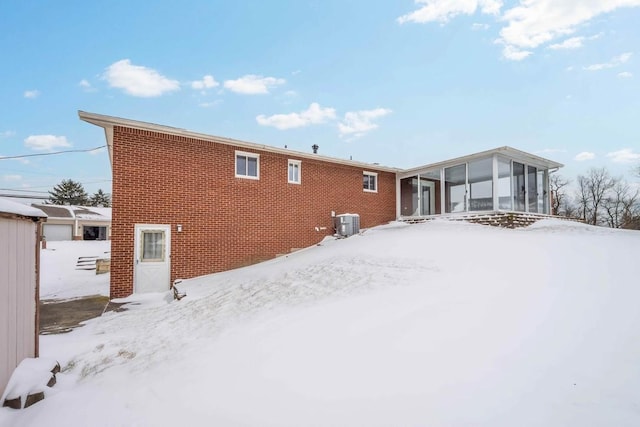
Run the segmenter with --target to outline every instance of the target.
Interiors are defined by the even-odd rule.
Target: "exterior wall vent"
[[[360,218],[358,214],[340,214],[335,216],[335,224],[336,234],[340,237],[348,237],[352,235],[360,233]]]

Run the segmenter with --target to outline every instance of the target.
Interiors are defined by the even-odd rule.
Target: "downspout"
[[[401,207],[401,188],[399,175],[397,172],[395,176],[396,202],[396,220],[400,220],[402,214]]]

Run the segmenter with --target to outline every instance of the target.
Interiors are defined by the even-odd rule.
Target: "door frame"
[[[133,292],[136,293],[139,286],[137,274],[137,267],[140,261],[140,252],[142,247],[142,243],[139,238],[141,233],[139,232],[146,230],[160,230],[165,231],[165,237],[166,241],[165,246],[165,259],[166,261],[168,274],[166,291],[170,289],[171,281],[171,225],[167,224],[134,224],[134,248],[133,271]]]
[[[425,179],[421,177],[419,180],[419,198],[420,202],[419,212],[420,216],[429,216],[434,215],[435,209],[435,182],[429,179]],[[423,214],[425,201],[423,196],[425,186],[428,190],[429,197],[427,202],[428,214]]]

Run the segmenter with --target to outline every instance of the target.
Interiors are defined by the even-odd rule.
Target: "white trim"
[[[550,169],[562,167],[563,165],[559,163],[522,151],[506,146],[497,148],[460,157],[425,165],[398,171],[400,178],[403,178],[416,175],[418,173],[425,172],[429,170],[449,167],[475,160],[490,157],[494,154],[498,154],[519,162],[529,164],[538,168],[546,169]]]
[[[302,160],[288,159],[287,170],[287,177],[288,183],[292,184],[296,184],[300,185],[301,183],[301,166]],[[291,180],[289,178],[289,167],[293,165],[297,165],[298,175],[298,179],[297,181]]]
[[[445,168],[440,168],[440,200],[441,198],[440,207],[440,215],[444,215],[446,212],[446,197],[445,190],[446,186],[445,175]]]
[[[498,175],[499,177],[498,162],[498,155],[494,154],[492,158],[492,186],[493,196],[492,200],[493,210],[495,211],[499,210],[499,180]]]
[[[366,174],[366,176],[373,176],[375,179],[375,189],[373,190],[364,188],[364,182],[363,185],[363,190],[364,192],[377,193],[378,191],[379,184],[378,179],[378,173],[369,171],[363,171],[363,178]]]
[[[255,153],[236,150],[234,157],[234,165],[235,177],[238,178],[258,180],[260,179],[260,154]],[[256,158],[256,176],[248,175],[248,161],[247,164],[247,174],[244,175],[238,174],[237,167],[237,162],[238,156],[249,158]]]

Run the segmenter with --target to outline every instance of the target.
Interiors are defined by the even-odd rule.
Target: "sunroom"
[[[494,212],[518,212],[540,214],[550,214],[549,175],[564,165],[553,161],[509,147],[503,147],[442,162],[410,169],[397,174],[397,217],[403,219],[427,217],[435,215],[451,215]]]

